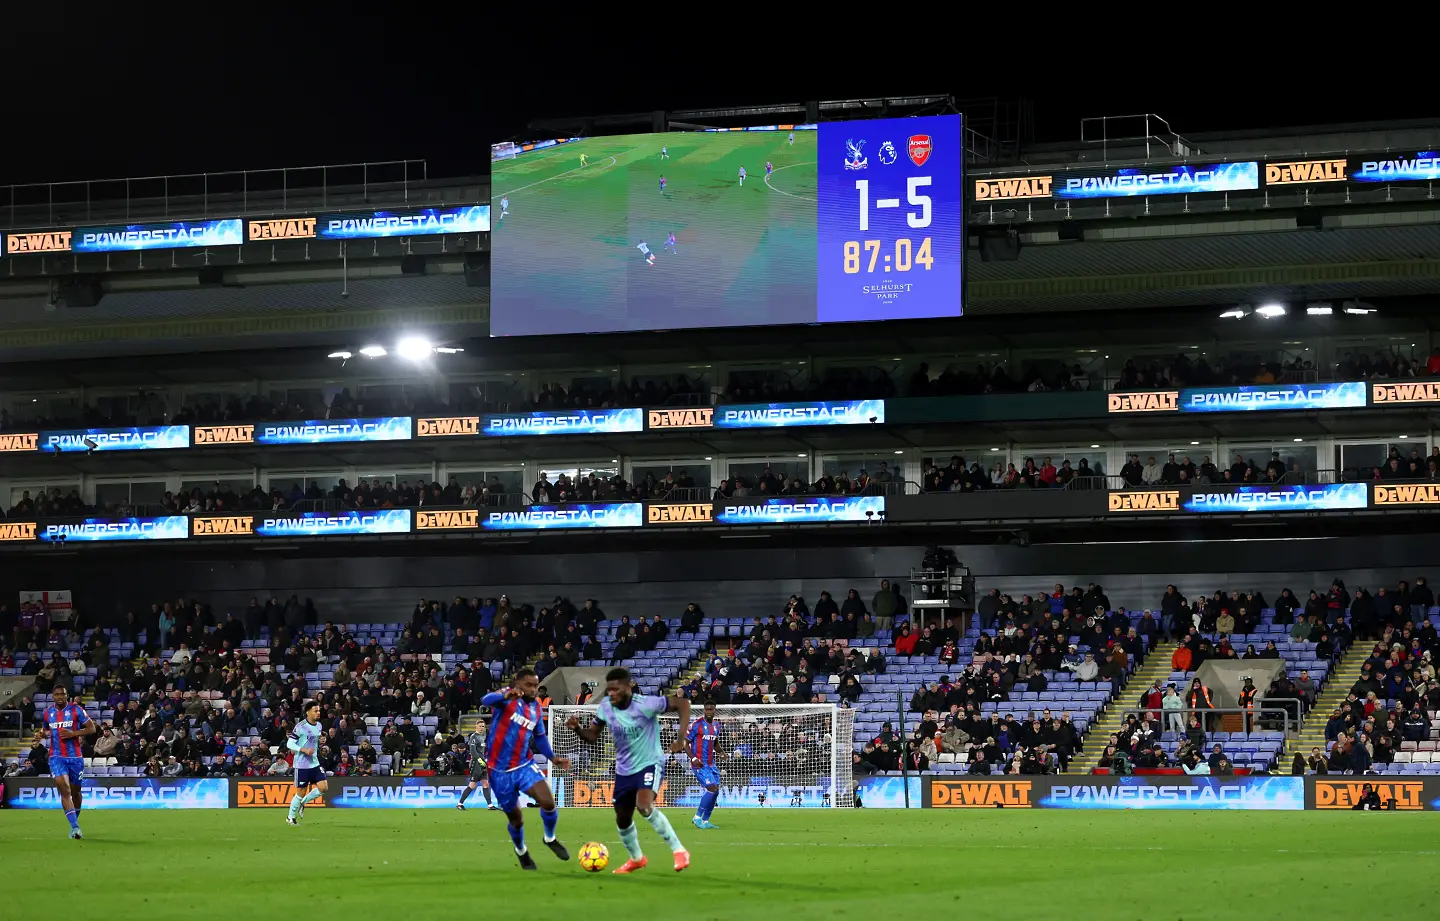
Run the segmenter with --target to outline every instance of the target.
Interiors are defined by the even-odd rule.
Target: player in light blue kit
[[[790,131],[788,138],[788,145],[793,146],[795,138],[795,134],[794,131]]]
[[[613,668],[606,675],[606,696],[599,705],[595,722],[582,726],[578,717],[571,717],[565,725],[584,741],[595,743],[603,727],[609,727],[615,743],[615,778],[613,800],[620,837],[630,859],[613,873],[625,875],[644,868],[648,862],[641,849],[633,817],[637,810],[673,851],[675,872],[683,871],[690,865],[690,857],[666,817],[654,805],[656,794],[661,789],[666,753],[660,741],[659,716],[668,711],[678,712],[679,734],[669,751],[683,753],[690,720],[690,702],[682,697],[664,697],[634,694],[630,673],[624,668]]]
[[[642,241],[637,245],[637,249],[641,252],[643,258],[647,264],[653,266],[655,263],[655,256],[650,250],[646,242]]]
[[[501,198],[501,213],[498,217],[502,218],[508,215],[509,200],[507,196]]]
[[[709,822],[718,801],[721,776],[717,763],[720,725],[716,718],[717,708],[715,702],[706,702],[703,709],[703,717],[692,724],[687,735],[689,745],[690,763],[696,780],[706,791],[702,796],[692,823],[698,828],[711,829],[718,827]]]
[[[323,795],[328,788],[328,781],[318,759],[323,731],[320,722],[320,703],[312,700],[306,702],[303,707],[304,719],[295,725],[287,740],[287,748],[294,753],[294,792],[287,817],[287,825],[297,825],[306,805]]]
[[[662,146],[661,157],[662,160],[670,158],[668,152],[668,146]]]
[[[739,184],[741,188],[747,175],[745,167],[739,167]]]

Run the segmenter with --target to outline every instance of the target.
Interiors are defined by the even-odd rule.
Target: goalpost
[[[724,705],[716,707],[720,731],[717,746],[717,766],[721,774],[719,808],[854,807],[852,710],[823,705]],[[564,725],[571,716],[578,716],[583,726],[595,719],[596,706],[555,705],[549,708],[547,728],[555,755],[572,759],[570,771],[550,771],[550,781],[559,805],[573,807],[611,807],[614,776],[614,744],[607,728],[594,744],[586,743]],[[664,765],[659,804],[695,808],[704,790],[693,777],[687,754],[669,754]],[[661,716],[661,742],[668,748],[677,739],[678,719],[672,712]],[[700,703],[692,708],[692,720],[702,716]]]

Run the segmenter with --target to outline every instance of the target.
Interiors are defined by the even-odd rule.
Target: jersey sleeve
[[[506,698],[504,693],[500,692],[491,692],[482,697],[479,705],[494,707],[504,702]]]
[[[693,744],[700,732],[701,722],[697,720],[692,722],[687,732],[686,740]]]
[[[86,708],[76,705],[75,709],[77,716],[76,722],[79,727],[83,727],[90,724],[91,719]]]
[[[636,698],[636,705],[641,713],[648,716],[657,716],[667,711],[669,704],[667,697],[646,695]]]

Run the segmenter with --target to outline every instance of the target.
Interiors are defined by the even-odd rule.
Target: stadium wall
[[[507,594],[527,602],[542,603],[561,593],[576,601],[593,596],[611,616],[643,613],[677,617],[687,603],[697,601],[711,617],[744,617],[780,612],[779,603],[795,592],[813,603],[822,589],[840,597],[853,586],[868,600],[883,577],[903,583],[925,554],[922,546],[799,548],[764,546],[742,549],[712,547],[627,553],[546,553],[538,540],[530,553],[438,557],[392,556],[202,560],[148,556],[97,556],[76,567],[73,557],[36,557],[0,570],[0,597],[51,585],[69,588],[88,623],[118,624],[125,610],[144,611],[159,598],[186,595],[239,614],[252,597],[312,598],[323,620],[380,623],[402,620],[418,598]],[[1297,591],[1327,587],[1336,576],[1351,586],[1391,585],[1429,572],[1440,555],[1440,535],[1382,535],[1350,538],[1060,544],[955,546],[959,559],[973,571],[979,589],[1029,594],[1058,582],[1070,585],[1101,581],[1113,603],[1133,607],[1153,606],[1171,581],[1185,594],[1244,588],[1264,590],[1271,599],[1285,586]]]
[[[866,808],[905,808],[908,785],[910,808],[1131,809],[1280,811],[1351,809],[1365,784],[1373,785],[1383,799],[1395,801],[1397,811],[1440,811],[1440,777],[1298,777],[1281,775],[1233,777],[1166,775],[1132,776],[939,777],[928,775],[906,779],[894,776],[861,778],[856,786]],[[85,809],[179,809],[286,808],[292,790],[288,779],[182,779],[92,778],[85,781]],[[334,778],[322,805],[328,808],[454,808],[467,777]],[[49,779],[10,778],[3,783],[4,803],[9,808],[60,809],[55,787]],[[770,796],[766,808],[788,808],[788,798]],[[819,805],[813,797],[804,799],[807,806]],[[603,790],[586,793],[603,797]]]

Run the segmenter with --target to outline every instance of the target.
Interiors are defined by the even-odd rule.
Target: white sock
[[[668,820],[660,810],[657,808],[652,810],[649,815],[645,817],[647,821],[656,832],[665,842],[673,852],[678,852],[684,849]]]
[[[643,856],[639,842],[638,831],[633,822],[628,828],[618,829],[622,844],[625,848],[631,860],[640,860]]]

